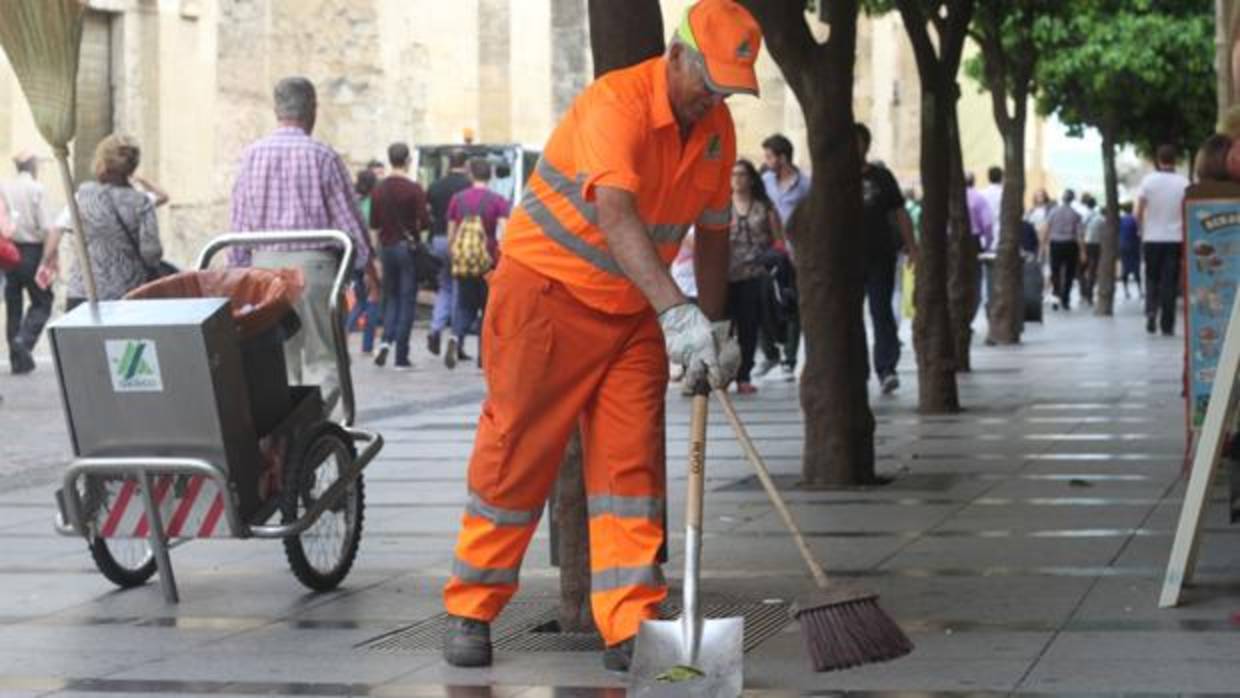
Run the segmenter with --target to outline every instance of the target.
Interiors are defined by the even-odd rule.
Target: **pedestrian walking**
[[[93,165],[96,181],[88,181],[80,185],[75,195],[81,215],[89,258],[99,300],[118,300],[154,276],[163,257],[154,197],[133,187],[133,176],[140,163],[141,153],[139,143],[128,135],[112,134],[103,139],[96,148]],[[68,276],[66,310],[73,309],[87,299],[80,260],[76,260]],[[73,233],[73,227],[67,207],[58,217],[55,225],[59,230]]]
[[[1183,236],[1182,208],[1188,179],[1175,171],[1177,154],[1175,146],[1163,145],[1156,150],[1155,169],[1142,180],[1138,189],[1135,217],[1138,223],[1142,240],[1146,275],[1145,297],[1146,331],[1151,334],[1159,330],[1165,336],[1174,336]]]
[[[1052,287],[1055,297],[1053,309],[1070,310],[1072,290],[1077,276],[1078,266],[1083,265],[1085,258],[1083,239],[1083,223],[1082,218],[1073,205],[1075,198],[1075,191],[1068,189],[1063,192],[1061,203],[1053,208],[1045,220],[1045,234],[1050,253]]]
[[[862,233],[864,241],[865,289],[874,335],[872,351],[872,367],[883,394],[892,394],[900,385],[897,370],[901,349],[893,302],[898,257],[902,250],[910,263],[915,266],[918,258],[918,246],[900,187],[892,173],[883,164],[867,160],[872,136],[864,124],[856,123],[855,135],[862,165],[861,179],[863,203]]]
[[[388,154],[391,173],[377,185],[372,195],[370,226],[378,231],[379,255],[382,272],[382,303],[384,310],[383,336],[374,358],[375,365],[384,366],[390,353],[395,352],[394,367],[399,370],[413,368],[409,356],[410,340],[416,307],[417,279],[413,247],[420,242],[422,231],[428,228],[430,221],[425,191],[409,174],[410,150],[407,144],[398,141],[389,147]]]
[[[17,172],[16,178],[0,187],[0,202],[7,202],[7,227],[7,231],[1,231],[17,245],[21,257],[20,266],[4,274],[4,295],[6,311],[6,333],[11,371],[15,374],[30,373],[36,366],[32,353],[51,314],[54,298],[51,283],[59,268],[58,256],[60,233],[49,218],[45,189],[38,179],[38,162],[32,152],[21,152],[14,156],[13,161]]]
[[[770,283],[763,260],[783,233],[778,214],[767,195],[766,190],[754,165],[749,160],[741,159],[733,167],[731,176],[732,198],[730,233],[731,252],[728,281],[728,316],[733,322],[741,353],[741,363],[736,377],[738,394],[751,394],[757,391],[751,379],[763,311],[764,286]]]
[[[1125,299],[1131,298],[1128,284],[1130,277],[1136,283],[1138,296],[1142,295],[1142,285],[1140,272],[1141,262],[1141,243],[1138,224],[1133,213],[1133,207],[1131,202],[1124,202],[1121,206],[1119,225],[1119,242],[1121,265],[1121,280],[1124,289]]]
[[[363,323],[361,353],[368,356],[373,354],[376,331],[380,321],[381,310],[378,289],[368,289],[364,271],[354,269],[352,273],[352,280],[354,303],[346,321],[346,327],[351,332],[358,331],[358,325]],[[369,222],[371,207],[371,195],[378,181],[374,168],[368,167],[357,172],[355,182],[355,192],[360,213],[364,221]],[[372,234],[368,230],[368,237],[373,249],[376,243]]]
[[[355,269],[365,271],[368,287],[377,288],[378,278],[366,225],[357,206],[348,170],[340,156],[327,145],[311,138],[317,117],[317,98],[313,84],[301,76],[281,79],[274,88],[274,104],[278,127],[270,134],[247,147],[241,156],[231,198],[230,217],[232,230],[242,232],[340,229],[351,237],[356,249]],[[339,399],[339,377],[336,370],[333,325],[341,320],[330,311],[330,295],[340,263],[340,250],[317,243],[265,244],[254,249],[234,248],[230,255],[234,265],[302,269],[305,287],[295,307],[303,327],[284,344],[290,380],[294,384],[320,385],[329,413]]]
[[[994,222],[994,237],[997,238],[999,232],[1001,213],[1004,174],[1003,169],[997,166],[993,166],[988,169],[987,174],[988,185],[982,189],[981,193],[991,212]],[[996,240],[992,239],[992,247]]]
[[[791,141],[781,134],[774,134],[763,141],[765,171],[761,176],[768,196],[775,207],[785,233],[784,238],[787,254],[790,258],[795,255],[794,247],[795,243],[790,234],[789,221],[797,206],[810,195],[811,178],[793,163],[794,150]],[[779,344],[783,347],[782,370],[786,380],[792,380],[795,376],[801,334],[798,307],[794,304],[785,304],[783,315],[785,333],[779,337],[772,337],[764,332],[762,338],[765,359],[754,373],[756,377],[763,377],[780,362]],[[786,282],[787,288],[795,288],[795,266],[782,260],[772,260],[790,277]],[[774,308],[775,300],[769,296],[764,306],[764,312],[771,314],[777,312]],[[764,327],[771,327],[775,323],[765,322]]]
[[[605,643],[604,666],[626,671],[640,623],[655,616],[668,591],[657,558],[664,539],[665,481],[663,470],[664,408],[669,360],[689,364],[689,383],[709,379],[716,388],[726,385],[739,355],[724,317],[728,272],[729,174],[736,158],[735,128],[724,99],[731,93],[758,93],[754,66],[762,40],[758,24],[733,0],[701,0],[688,8],[664,55],[606,74],[580,94],[552,134],[504,234],[501,263],[493,276],[483,327],[487,392],[469,470],[469,499],[444,600],[449,617],[444,640],[444,658],[456,667],[491,664],[490,625],[517,589],[520,565],[554,481],[571,431],[581,428],[590,523],[593,616]],[[698,305],[688,303],[667,270],[689,225],[696,225]]]
[[[971,247],[966,252],[974,271],[976,280],[967,296],[967,318],[974,319],[981,306],[985,287],[985,269],[980,258],[981,253],[991,249],[994,237],[996,214],[983,193],[977,190],[973,173],[965,173],[966,201],[970,224],[970,235],[966,242]]]
[[[486,277],[499,259],[498,241],[509,216],[509,202],[490,188],[492,165],[484,158],[474,158],[469,161],[468,167],[472,184],[470,188],[457,193],[450,201],[447,214],[449,223],[448,241],[455,267],[452,271],[456,285],[455,302],[451,323],[452,333],[444,353],[445,365],[451,370],[457,362],[470,360],[463,347],[467,333],[477,320],[487,296]],[[468,263],[471,248],[475,251],[477,263]],[[476,254],[479,247],[485,248],[486,258]]]
[[[447,214],[449,203],[456,194],[469,188],[472,184],[466,172],[468,159],[466,151],[456,150],[449,155],[449,172],[431,184],[427,192],[431,217],[430,244],[432,251],[442,262],[438,280],[438,287],[427,339],[428,351],[437,357],[440,353],[443,330],[450,329],[453,310],[455,306],[455,280],[451,274],[451,268],[447,234]]]
[[[1087,304],[1094,305],[1094,292],[1096,287],[1100,260],[1102,239],[1106,226],[1106,218],[1102,211],[1098,210],[1097,202],[1092,194],[1084,193],[1081,198],[1084,205],[1088,212],[1082,222],[1085,251],[1085,258],[1080,277],[1081,300]]]

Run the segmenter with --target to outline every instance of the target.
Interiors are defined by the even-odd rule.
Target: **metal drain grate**
[[[597,652],[603,649],[601,638],[595,633],[559,633],[554,600],[511,602],[491,629],[495,650],[513,652]],[[790,622],[789,605],[783,602],[753,602],[723,596],[707,595],[701,601],[706,618],[744,617],[745,630],[744,651],[748,652],[778,633]],[[447,615],[440,614],[416,624],[359,644],[356,648],[384,652],[410,652],[439,650]],[[677,618],[680,612],[680,603],[669,601],[663,605],[661,616],[666,619]]]
[[[448,617],[446,613],[441,613],[407,627],[393,631],[358,644],[354,648],[385,652],[410,652],[439,650],[442,645],[442,638]],[[492,626],[492,639],[496,644],[511,636],[551,621],[555,616],[555,602],[550,600],[536,601],[512,601]]]

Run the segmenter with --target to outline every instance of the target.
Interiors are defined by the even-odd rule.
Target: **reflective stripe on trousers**
[[[505,257],[495,273],[483,328],[484,344],[490,348],[485,369],[488,390],[469,467],[470,498],[463,517],[451,579],[444,590],[447,612],[490,622],[517,590],[520,565],[551,489],[571,431],[581,426],[591,545],[592,605],[597,625],[609,645],[634,636],[641,621],[654,615],[667,590],[656,560],[663,539],[662,514],[664,506],[663,435],[667,363],[662,335],[652,310],[633,316],[610,315],[585,307],[562,286]]]

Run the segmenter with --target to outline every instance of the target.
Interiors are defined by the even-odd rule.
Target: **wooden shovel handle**
[[[700,391],[693,397],[690,427],[690,446],[688,468],[687,524],[701,531],[703,519],[703,501],[706,435],[709,397],[705,391]]]
[[[741,446],[756,472],[765,490],[795,542],[797,547],[817,585],[821,588],[826,588],[830,583],[829,578],[810,550],[802,534],[794,520],[782,496],[771,478],[769,470],[740,419],[730,399],[724,391],[714,391],[734,431]]]

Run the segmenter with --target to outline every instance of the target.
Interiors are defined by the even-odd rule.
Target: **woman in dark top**
[[[155,211],[156,201],[152,196],[134,189],[130,182],[140,162],[140,150],[136,140],[126,135],[112,134],[99,143],[95,153],[94,168],[97,181],[82,183],[76,194],[86,238],[88,254],[99,300],[116,300],[147,281],[162,260],[163,254]],[[71,309],[85,300],[86,293],[79,259],[69,273],[66,309]],[[73,230],[66,214],[62,214],[59,224],[63,229]]]
[[[778,215],[753,164],[741,158],[733,167],[731,181],[733,195],[730,230],[731,256],[729,269],[728,314],[734,325],[741,351],[742,362],[737,375],[737,391],[741,394],[753,394],[757,389],[751,381],[762,311],[763,285],[768,279],[761,260],[782,234]]]

